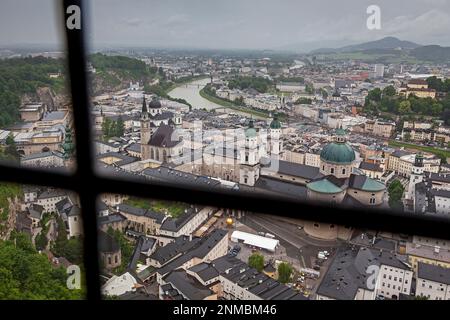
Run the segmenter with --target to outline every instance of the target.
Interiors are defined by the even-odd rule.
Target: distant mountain
[[[322,54],[337,52],[335,53],[350,52],[360,51],[375,50],[385,50],[401,48],[402,49],[415,49],[421,46],[413,42],[400,40],[394,37],[386,37],[379,40],[353,45],[346,46],[339,48],[331,49],[333,48],[325,48],[314,50],[310,53],[315,54],[323,53]]]
[[[424,46],[416,48],[412,50],[411,49],[410,55],[420,60],[423,60],[437,62],[450,62],[450,47],[443,47],[436,45],[427,45],[429,46]]]

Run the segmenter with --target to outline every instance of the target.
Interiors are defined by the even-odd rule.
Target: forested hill
[[[37,89],[43,87],[47,87],[52,89],[57,94],[63,95],[67,94],[67,85],[65,81],[66,69],[65,61],[61,59],[46,58],[41,56],[36,57],[16,58],[0,60],[0,128],[4,128],[15,123],[19,120],[19,114],[18,110],[25,95],[30,95],[34,99],[38,99],[37,93]],[[156,67],[149,67],[143,62],[139,60],[122,56],[109,56],[101,54],[93,54],[88,58],[97,71],[92,78],[92,93],[96,94],[108,90],[121,89],[127,87],[130,81],[141,81],[145,83],[151,80],[157,75],[158,71]],[[60,74],[60,76],[52,79],[49,74]]]
[[[63,77],[55,78],[50,78],[49,74],[54,73],[65,73],[63,60],[41,57],[28,58],[17,58],[0,60],[0,128],[10,125],[19,120],[18,108],[20,107],[22,97],[26,94],[35,95],[38,87],[50,87],[56,92],[62,92],[65,86]]]
[[[157,75],[158,71],[157,67],[149,67],[144,62],[137,59],[121,56],[113,56],[97,53],[89,56],[89,60],[94,68],[96,69],[96,73],[92,79],[93,81],[91,94],[97,94],[106,91],[121,89],[127,87],[130,81],[146,83],[151,80]]]

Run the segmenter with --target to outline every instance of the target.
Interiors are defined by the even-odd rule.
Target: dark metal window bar
[[[68,62],[75,128],[77,165],[74,173],[15,167],[0,163],[0,181],[39,185],[73,190],[79,194],[82,209],[84,233],[84,263],[86,271],[87,300],[100,300],[99,266],[97,244],[96,197],[102,193],[117,193],[173,201],[179,201],[247,211],[274,214],[302,219],[350,226],[357,228],[386,231],[404,234],[425,236],[450,240],[450,219],[416,214],[408,214],[385,210],[359,210],[355,208],[330,207],[319,203],[314,204],[245,192],[226,191],[150,181],[135,180],[126,180],[118,177],[104,176],[95,171],[95,160],[93,155],[92,132],[88,92],[88,82],[85,70],[86,62],[85,24],[86,10],[82,0],[63,0],[62,11],[68,56]],[[81,7],[81,29],[69,29],[65,27],[66,9],[72,5]]]

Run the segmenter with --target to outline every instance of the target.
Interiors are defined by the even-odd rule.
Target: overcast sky
[[[379,39],[385,36],[395,36],[403,40],[414,41],[421,44],[438,44],[450,47],[450,0],[307,0],[116,0],[89,0],[89,40],[97,46],[185,47],[189,48],[266,49],[299,49],[305,51],[320,47],[337,47],[354,43]],[[0,0],[0,45],[7,46],[21,44],[48,44],[61,43],[60,33],[56,31],[59,22],[54,7],[56,0]],[[370,4],[377,4],[381,9],[381,30],[371,31],[366,28],[367,15],[366,10]]]

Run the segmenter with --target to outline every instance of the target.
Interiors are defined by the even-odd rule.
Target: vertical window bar
[[[72,97],[74,122],[75,128],[77,165],[75,176],[77,182],[75,187],[79,194],[81,205],[83,219],[84,235],[84,261],[86,272],[87,298],[91,300],[100,300],[99,270],[97,243],[97,231],[96,210],[95,206],[97,193],[96,190],[88,190],[89,182],[95,179],[94,172],[93,145],[91,141],[91,131],[90,116],[86,68],[85,20],[87,16],[85,13],[86,7],[83,0],[64,0],[63,5],[64,29],[65,29],[71,93]]]

